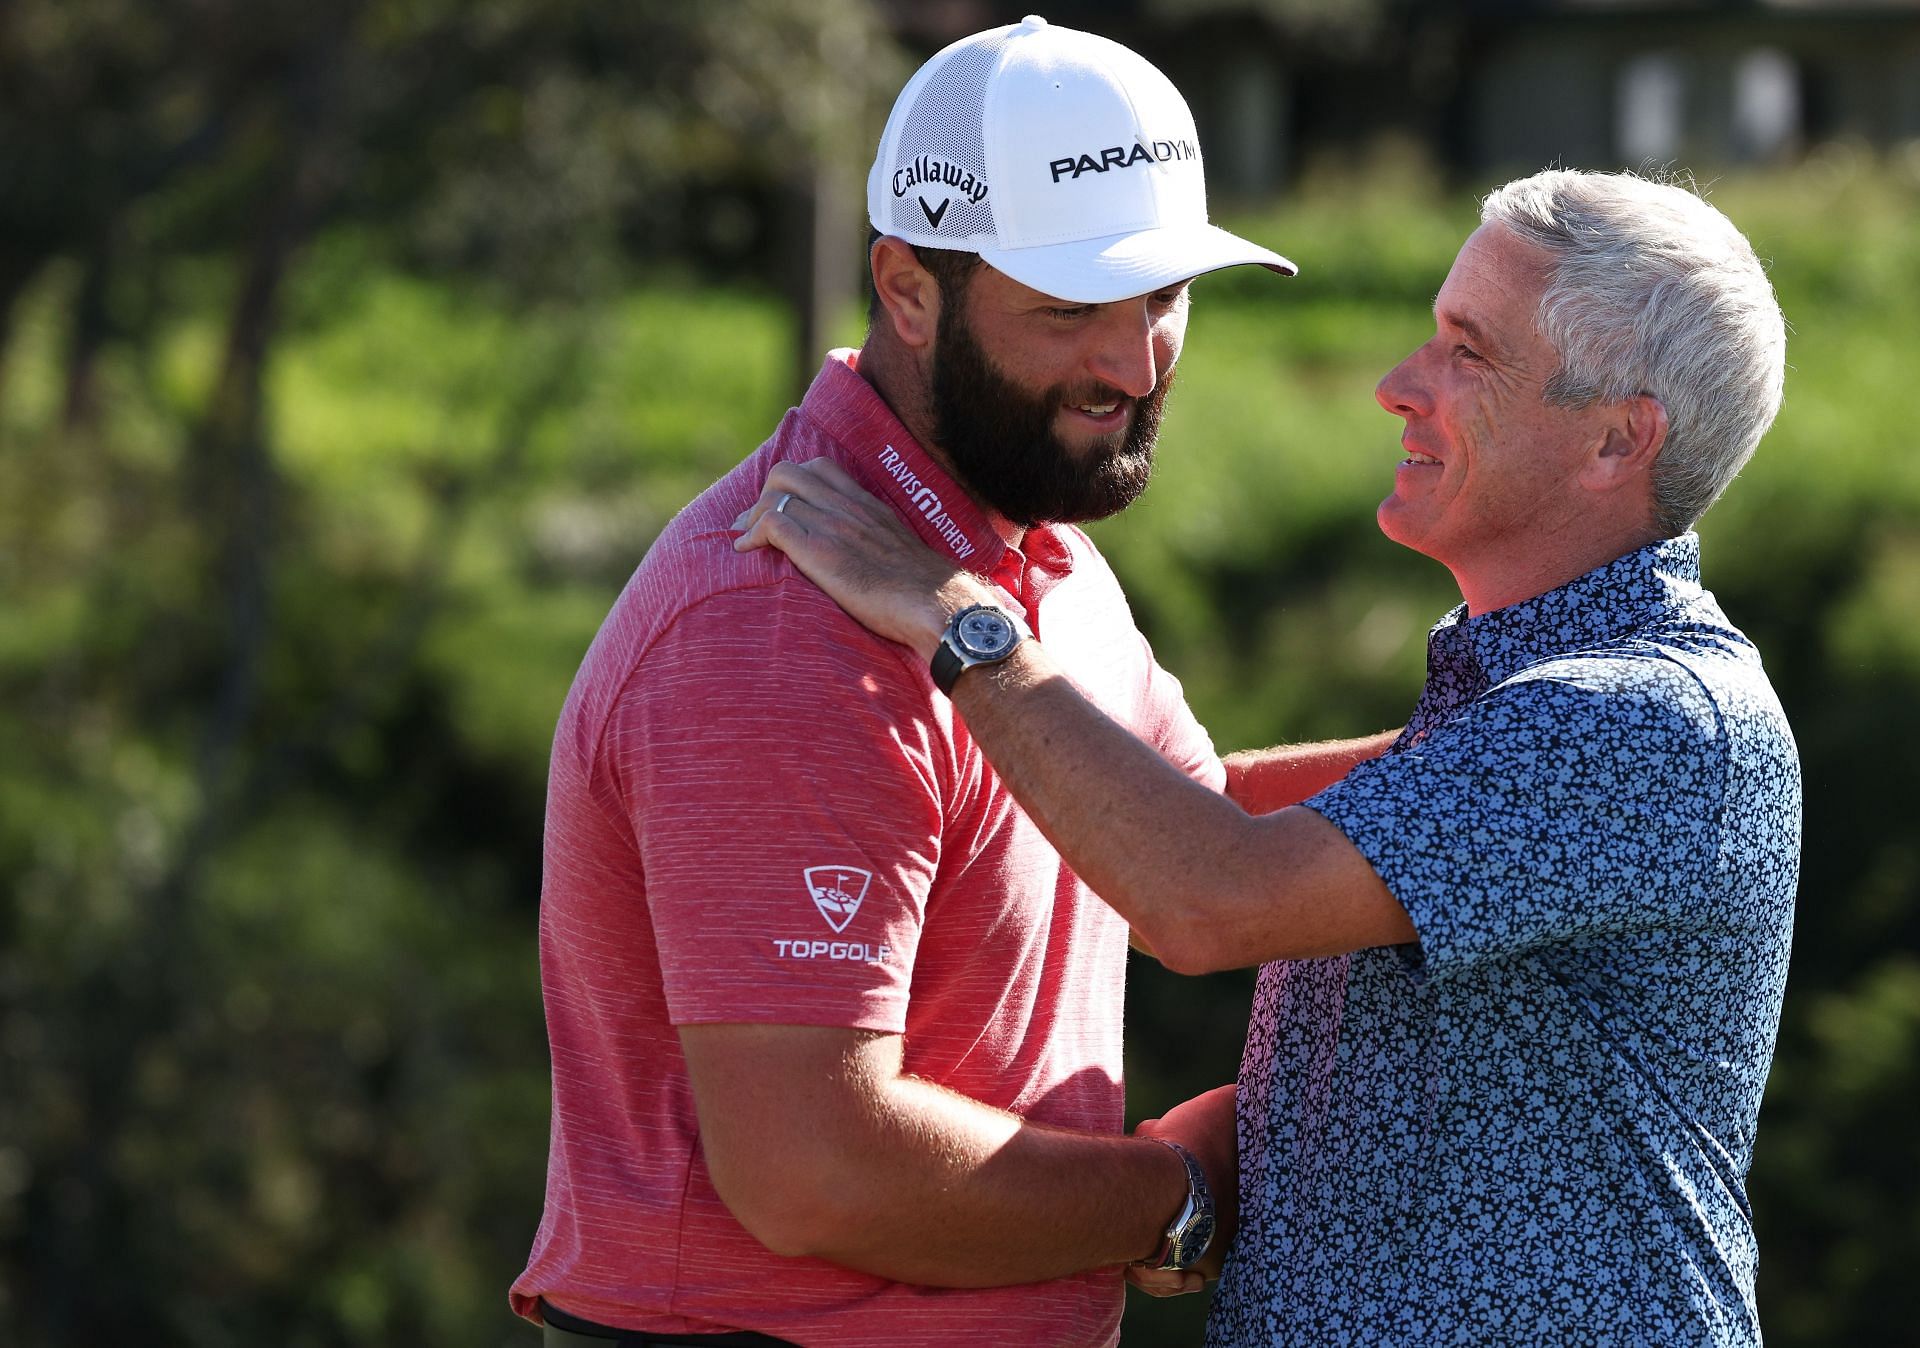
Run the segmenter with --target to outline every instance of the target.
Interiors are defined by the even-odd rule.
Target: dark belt
[[[666,1334],[605,1326],[565,1312],[542,1299],[539,1304],[543,1322],[543,1348],[644,1348],[651,1345],[689,1346],[695,1348],[799,1348],[788,1341],[751,1331],[695,1334]]]

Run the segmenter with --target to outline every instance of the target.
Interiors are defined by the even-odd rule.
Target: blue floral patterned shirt
[[[1306,803],[1347,834],[1410,915],[1419,943],[1261,969],[1240,1082],[1241,1227],[1209,1320],[1209,1345],[1758,1344],[1754,1239],[1744,1186],[1786,978],[1802,814],[1797,750],[1756,652],[1698,583],[1698,538],[1690,534],[1641,549],[1543,596],[1471,618],[1455,609],[1430,634],[1428,680],[1414,715],[1392,751]]]

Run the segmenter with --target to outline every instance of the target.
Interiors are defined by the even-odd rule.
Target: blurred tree
[[[517,1175],[525,1244],[540,1157],[519,1117],[545,1104],[525,925],[506,941],[489,925],[523,918],[537,889],[537,778],[454,724],[430,652],[475,581],[458,573],[475,516],[528,484],[543,423],[573,401],[634,253],[699,255],[705,193],[810,186],[840,154],[873,80],[889,78],[885,40],[855,0],[606,6],[566,0],[371,0],[317,7],[284,0],[14,0],[0,19],[0,360],[18,319],[63,328],[60,415],[11,417],[0,465],[0,887],[0,981],[9,1087],[0,1106],[0,1337],[9,1342],[345,1342],[423,1333],[460,1341],[497,1322],[506,1272],[471,1256],[492,1195],[446,1189],[497,1164]],[[311,468],[289,473],[276,394],[286,340],[361,304],[365,283],[405,270],[457,285],[511,319],[439,393],[458,444],[414,443],[395,497],[411,541],[342,557],[340,502],[316,496]],[[449,1173],[431,1164],[441,1147],[485,1152],[504,1110],[513,1152]],[[458,974],[426,981],[419,966],[440,957]]]

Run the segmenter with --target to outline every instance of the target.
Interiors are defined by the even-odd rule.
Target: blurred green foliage
[[[0,1340],[10,1344],[530,1343],[504,1307],[540,1211],[548,1097],[534,945],[546,745],[574,667],[622,582],[671,513],[768,434],[789,400],[794,318],[759,277],[702,285],[686,221],[828,135],[866,85],[898,81],[860,6],[754,0],[749,24],[721,23],[707,6],[376,3],[314,8],[204,0],[171,28],[128,0],[15,0],[0,55],[0,109],[41,134],[0,136],[0,164],[23,189],[0,210],[0,1081]],[[1806,858],[1792,987],[1751,1186],[1763,1243],[1762,1310],[1773,1343],[1899,1342],[1919,1317],[1920,1206],[1904,1137],[1920,1094],[1920,837],[1902,818],[1920,787],[1920,462],[1905,447],[1905,385],[1920,348],[1919,164],[1840,149],[1711,191],[1768,257],[1794,332],[1786,410],[1751,468],[1705,522],[1707,581],[1766,653],[1807,760]],[[1371,519],[1397,453],[1396,424],[1370,401],[1374,379],[1425,334],[1427,306],[1475,212],[1412,165],[1389,161],[1230,223],[1302,262],[1297,281],[1240,271],[1202,280],[1152,493],[1099,532],[1153,641],[1223,748],[1372,730],[1401,720],[1419,684],[1425,627],[1455,599],[1445,573],[1379,538]],[[1129,1021],[1133,1115],[1144,1117],[1235,1072],[1250,976],[1184,980],[1141,966]],[[1127,1343],[1194,1342],[1202,1300],[1130,1305]]]

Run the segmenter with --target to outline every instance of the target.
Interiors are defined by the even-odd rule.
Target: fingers
[[[756,501],[732,523],[739,535],[733,543],[738,552],[772,545],[781,547],[825,530],[838,536],[862,539],[864,547],[877,553],[892,549],[917,550],[918,539],[890,506],[861,487],[848,472],[830,459],[819,458],[802,462],[784,461],[773,466]],[[799,527],[787,527],[790,520]]]
[[[801,462],[782,461],[773,466],[756,501],[733,522],[733,528],[743,535],[735,541],[736,550],[744,551],[767,545],[770,540],[760,523],[772,514],[794,519],[803,508],[823,513],[854,514],[864,503],[878,504],[846,473],[829,459],[822,458]]]
[[[756,501],[732,523],[741,535],[733,541],[736,551],[746,551],[766,546],[782,537],[793,538],[793,533],[779,534],[782,527],[797,527],[804,533],[800,520],[803,513],[811,513],[815,519],[829,508],[821,498],[829,494],[806,470],[806,465],[782,463],[775,466]]]
[[[736,551],[749,551],[776,543],[776,532],[782,528],[803,529],[798,518],[801,511],[808,508],[798,493],[784,492],[765,494],[734,522],[734,528],[740,531],[733,544]]]
[[[1137,1265],[1129,1265],[1125,1272],[1126,1281],[1148,1295],[1166,1297],[1194,1293],[1203,1290],[1206,1278],[1191,1270],[1168,1270],[1152,1269]]]
[[[777,473],[784,467],[793,469],[798,474],[804,474],[806,480],[823,486],[852,502],[875,499],[840,465],[829,458],[822,457],[798,463],[776,465],[773,472]]]
[[[805,461],[781,461],[771,468],[760,496],[736,524],[744,529],[754,519],[774,508],[784,495],[827,511],[872,518],[892,514],[877,498],[867,491],[842,467],[830,459],[822,457]]]

